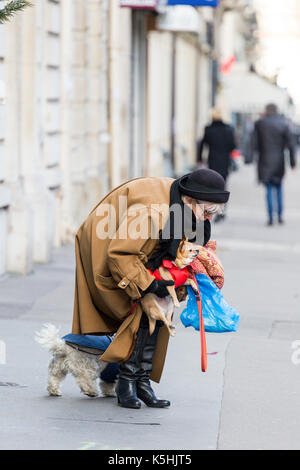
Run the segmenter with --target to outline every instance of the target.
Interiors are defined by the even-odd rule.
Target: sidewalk
[[[53,262],[47,265],[37,265],[33,274],[25,277],[12,275],[3,277],[0,283],[0,340],[6,341],[7,353],[7,365],[0,365],[0,400],[2,405],[0,411],[0,449],[173,449],[216,449],[223,384],[224,354],[231,336],[211,337],[208,341],[209,352],[218,352],[217,356],[209,356],[209,369],[207,374],[202,374],[200,367],[200,343],[199,334],[183,328],[177,315],[177,336],[171,339],[165,371],[161,385],[154,385],[160,396],[172,400],[171,409],[157,410],[144,407],[140,410],[129,410],[118,407],[115,399],[104,398],[90,399],[81,395],[73,377],[68,376],[62,386],[63,398],[52,398],[47,396],[46,385],[49,354],[33,341],[34,333],[47,321],[61,327],[61,334],[70,333],[72,317],[74,281],[74,258],[72,245],[56,251]]]
[[[115,399],[90,399],[81,395],[72,377],[68,376],[62,387],[63,398],[47,397],[46,389],[48,354],[33,341],[34,333],[47,321],[61,326],[62,335],[71,331],[74,281],[74,246],[67,246],[57,250],[52,264],[35,266],[35,272],[28,276],[5,276],[0,281],[0,340],[5,341],[7,348],[7,364],[0,366],[0,449],[238,449],[299,448],[298,427],[300,416],[298,397],[300,378],[299,370],[291,361],[291,342],[300,338],[299,297],[299,255],[298,251],[300,220],[298,189],[299,173],[288,176],[286,192],[289,209],[286,214],[287,226],[265,228],[264,189],[254,186],[253,167],[246,167],[231,177],[232,201],[228,211],[228,219],[223,225],[213,225],[213,237],[219,242],[219,254],[225,267],[226,279],[224,297],[242,314],[239,334],[207,335],[209,353],[217,353],[208,357],[208,374],[200,373],[200,335],[191,329],[185,330],[176,318],[177,333],[175,338],[171,338],[165,370],[161,384],[154,386],[160,396],[172,400],[171,409],[155,410],[144,407],[140,410],[128,410],[117,407]],[[295,254],[288,257],[289,249]]]
[[[241,313],[241,322],[239,334],[233,336],[226,353],[226,365],[218,449],[299,449],[299,426],[300,414],[298,402],[300,379],[300,368],[292,364],[292,342],[300,338],[299,283],[300,241],[299,172],[288,175],[285,186],[287,208],[285,216],[287,222],[285,226],[265,227],[266,218],[264,202],[264,188],[253,186],[254,175],[252,167],[247,167],[232,177],[231,187],[233,191],[232,204],[228,212],[229,216],[228,223],[218,226],[214,232],[220,243],[220,255],[225,266],[226,277],[225,296]]]

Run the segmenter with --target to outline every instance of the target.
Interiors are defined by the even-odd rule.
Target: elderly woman
[[[158,323],[154,332],[150,337],[147,317],[137,301],[147,293],[153,293],[161,298],[168,296],[167,286],[171,281],[156,280],[150,272],[159,267],[164,259],[175,260],[180,242],[184,238],[204,245],[210,240],[211,230],[210,220],[229,199],[229,192],[225,191],[224,179],[213,170],[201,169],[176,180],[165,178],[138,178],[121,185],[105,197],[95,208],[80,228],[76,236],[76,278],[73,329],[74,334],[106,335],[115,333],[114,339],[100,360],[120,364],[120,373],[117,388],[118,402],[120,406],[131,408],[141,408],[141,399],[147,406],[159,408],[170,406],[169,400],[159,400],[152,389],[149,378],[158,383],[162,374],[169,338],[167,328]]]

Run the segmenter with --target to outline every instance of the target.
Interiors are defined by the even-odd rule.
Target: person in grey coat
[[[282,183],[285,173],[285,149],[289,150],[290,165],[293,169],[296,167],[295,148],[291,131],[285,118],[279,114],[276,104],[270,104],[266,106],[265,114],[262,118],[255,122],[253,137],[253,151],[258,153],[258,176],[259,182],[263,183],[266,187],[268,215],[268,226],[273,225],[274,203],[273,205],[274,196],[276,192],[278,222],[283,225],[283,194]]]

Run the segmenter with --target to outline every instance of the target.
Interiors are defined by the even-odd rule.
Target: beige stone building
[[[177,175],[187,171],[195,165],[196,140],[208,118],[212,100],[212,62],[213,46],[208,35],[214,20],[214,10],[210,8],[172,7],[144,11],[120,7],[120,0],[33,0],[34,6],[17,15],[9,22],[0,26],[0,274],[7,272],[26,273],[31,271],[35,262],[50,261],[53,248],[69,240],[98,200],[113,187],[128,179],[144,175]]]

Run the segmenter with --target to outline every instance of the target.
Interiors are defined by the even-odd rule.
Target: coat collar
[[[184,236],[184,217],[182,217],[182,223],[181,238],[176,238],[177,233],[176,233],[174,225],[174,215],[172,211],[170,211],[168,219],[164,227],[160,232],[160,241],[159,239],[160,249],[152,255],[147,265],[152,272],[162,265],[163,260],[175,260],[177,256],[178,247]],[[179,180],[175,180],[172,185],[170,191],[170,208],[175,204],[179,204],[181,208],[181,213],[184,214],[184,205],[179,188]],[[207,244],[210,239],[211,233],[211,226],[210,221],[204,221],[204,235],[203,246]],[[196,219],[193,213],[192,215],[193,225],[192,230],[196,230]],[[193,238],[191,242],[196,241]]]

